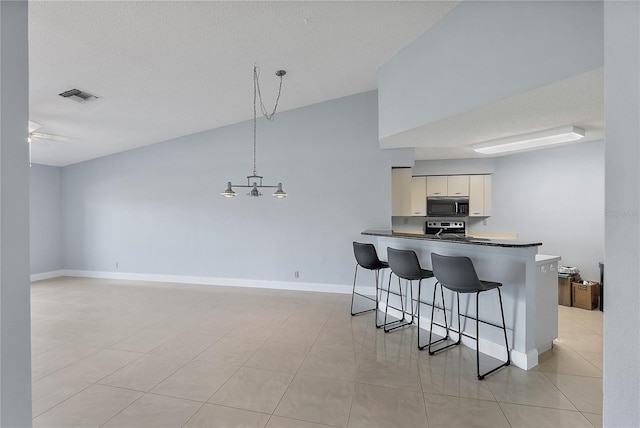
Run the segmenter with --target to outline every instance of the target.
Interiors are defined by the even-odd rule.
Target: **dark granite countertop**
[[[447,235],[438,237],[434,235],[416,234],[396,232],[389,230],[366,230],[361,233],[365,235],[386,237],[403,238],[421,240],[436,241],[463,244],[466,245],[477,245],[499,247],[503,247],[520,248],[540,246],[543,244],[541,243],[525,242],[514,240],[499,240],[480,238],[465,237],[447,236]]]

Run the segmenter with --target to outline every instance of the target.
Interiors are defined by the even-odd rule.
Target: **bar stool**
[[[435,277],[433,272],[422,268],[415,252],[411,250],[401,250],[392,248],[388,248],[388,259],[391,272],[398,277],[398,286],[401,305],[402,309],[394,308],[402,311],[402,319],[387,323],[387,317],[388,309],[385,313],[385,333],[408,325],[412,325],[415,318],[413,306],[413,280],[418,280],[418,344],[420,344],[420,307],[421,303],[420,296],[420,292],[422,285],[422,280]],[[401,279],[407,280],[409,283],[408,287],[410,288],[411,318],[410,322],[405,319],[405,306],[402,297]],[[389,307],[389,296],[391,294],[391,276],[390,274],[387,298],[387,307]],[[445,316],[445,326],[446,324],[446,314]],[[391,328],[386,327],[391,324]]]
[[[354,254],[356,261],[352,294],[351,311],[351,315],[353,316],[372,311],[376,311],[376,318],[375,320],[376,328],[383,327],[378,322],[377,310],[379,305],[380,294],[380,271],[389,267],[388,263],[379,259],[374,245],[367,243],[359,243],[354,241],[353,246]],[[375,284],[376,292],[375,299],[367,295],[356,292],[356,283],[358,267],[373,271],[375,274]],[[375,307],[370,309],[354,312],[354,299],[356,295],[360,296],[375,302]]]
[[[476,341],[476,356],[477,376],[480,381],[488,375],[503,367],[510,365],[510,356],[500,287],[502,283],[479,280],[472,262],[468,257],[445,256],[433,253],[431,255],[433,272],[440,287],[444,287],[456,293],[458,310],[458,323],[459,333],[457,341],[432,351],[431,346],[437,342],[431,342],[431,331],[429,337],[429,355],[460,344],[462,335],[472,338]],[[482,374],[480,372],[479,353],[479,322],[503,329],[507,356],[506,362]],[[502,326],[485,321],[479,319],[479,293],[494,289],[498,291],[502,321]],[[462,331],[460,320],[460,293],[476,293],[476,318],[465,315],[463,317],[476,319],[476,333],[475,337],[467,334]],[[436,293],[434,288],[434,307]],[[432,309],[432,327],[433,325],[433,307]]]

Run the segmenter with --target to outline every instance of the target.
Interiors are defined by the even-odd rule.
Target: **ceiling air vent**
[[[99,97],[90,93],[82,91],[78,89],[72,89],[59,94],[60,96],[82,103],[93,100],[98,99]]]

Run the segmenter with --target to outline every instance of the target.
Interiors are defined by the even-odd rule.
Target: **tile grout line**
[[[185,427],[194,417],[195,415],[199,413],[206,404],[207,403],[202,403],[200,407],[181,425],[181,428]]]
[[[245,366],[246,362],[250,360],[264,345],[268,340],[267,338],[266,340],[262,342],[250,356],[244,361],[242,365],[238,367],[236,371],[219,387],[214,392],[207,400],[205,404],[218,405],[226,407],[235,408],[230,406],[226,406],[222,404],[211,403],[209,402],[217,392],[221,390],[241,368],[252,368]],[[279,325],[281,326],[292,316],[295,311],[294,311]],[[273,411],[272,411],[265,425],[266,426],[270,420],[273,415]],[[275,370],[269,370],[274,372],[283,373]],[[213,344],[207,348],[208,350]],[[198,355],[202,354],[204,350],[199,354]],[[238,409],[241,410],[248,410],[246,409]],[[278,404],[279,406],[279,401],[276,407],[276,409]],[[197,357],[197,356],[193,358],[195,359]],[[260,411],[256,413],[261,413]],[[233,336],[228,336],[231,337]],[[292,379],[293,381],[293,376]],[[275,412],[275,407],[274,410]]]
[[[274,414],[280,405],[283,399],[289,390],[296,377],[308,355],[313,346],[317,340],[318,334],[315,339],[313,343],[308,348],[307,352],[300,365],[294,374],[282,395],[270,415],[268,423],[274,415],[279,416]],[[329,315],[322,324],[320,331],[324,328],[330,317]],[[332,310],[330,314],[333,313],[333,310]],[[311,422],[310,420],[305,422]],[[291,315],[287,320],[292,316]]]

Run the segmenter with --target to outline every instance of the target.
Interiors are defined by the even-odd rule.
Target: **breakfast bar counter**
[[[381,259],[386,259],[388,247],[415,251],[424,269],[431,269],[431,253],[452,256],[467,256],[472,260],[480,279],[502,283],[505,319],[512,364],[526,370],[533,368],[538,364],[538,355],[551,348],[552,342],[558,334],[557,279],[557,267],[560,257],[537,254],[540,242],[524,242],[512,240],[494,240],[455,236],[442,236],[401,233],[385,230],[366,230],[361,234],[368,236],[375,245]],[[482,353],[501,359],[505,358],[504,340],[501,329],[483,326],[480,337],[480,349]],[[483,293],[479,319],[501,324],[498,298],[490,293]],[[460,302],[462,313],[472,314],[475,310],[475,296],[461,295]],[[423,301],[430,303],[435,283],[435,279],[423,282]],[[454,294],[445,289],[445,298],[448,320],[452,319],[451,315],[454,299]],[[475,335],[475,322],[462,322],[462,328],[467,333]],[[421,315],[428,325],[431,310],[422,310]],[[463,336],[463,343],[474,348],[476,343]]]

